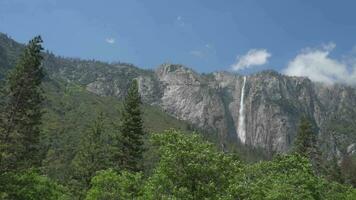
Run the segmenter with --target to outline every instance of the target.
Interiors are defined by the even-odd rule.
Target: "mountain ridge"
[[[112,64],[96,61],[61,58],[47,52],[43,63],[50,77],[60,78],[66,82],[78,84],[84,87],[87,91],[102,96],[108,96],[121,99],[125,94],[131,79],[138,79],[139,88],[143,101],[148,104],[161,107],[167,113],[181,120],[188,121],[201,128],[218,132],[221,145],[228,143],[239,143],[237,131],[241,94],[243,75],[224,71],[205,74],[199,73],[190,68],[177,64],[163,64],[153,70],[141,69],[133,65],[122,63]],[[301,116],[305,115],[312,119],[313,123],[318,130],[319,141],[326,140],[323,145],[327,149],[337,149],[334,151],[340,152],[356,142],[356,132],[344,133],[340,138],[342,145],[335,146],[337,142],[328,127],[333,120],[342,116],[347,116],[343,123],[348,127],[356,127],[351,117],[356,113],[356,88],[340,84],[330,85],[313,82],[306,77],[295,77],[287,76],[273,70],[267,70],[246,76],[245,102],[246,144],[255,147],[261,147],[271,154],[275,152],[286,152],[291,148],[296,132],[298,123]],[[326,147],[333,144],[334,148]],[[0,46],[5,46],[2,41]],[[344,110],[348,107],[348,113]],[[15,50],[21,49],[16,46]]]

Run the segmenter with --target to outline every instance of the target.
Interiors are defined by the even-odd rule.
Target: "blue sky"
[[[344,65],[346,72],[352,72],[353,64],[345,64],[356,53],[356,1],[348,0],[337,1],[321,0],[181,0],[172,1],[168,0],[45,0],[0,0],[0,32],[6,33],[16,40],[24,43],[37,34],[42,34],[45,48],[59,55],[71,57],[92,58],[104,61],[117,61],[128,62],[144,68],[153,68],[165,62],[183,64],[201,72],[207,72],[227,70],[236,70],[242,73],[270,69],[284,71],[293,62],[304,53],[327,52],[323,61],[329,61]]]

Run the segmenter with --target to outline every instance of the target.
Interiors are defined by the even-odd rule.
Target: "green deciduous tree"
[[[141,194],[141,189],[143,185],[142,174],[140,173],[135,173],[124,171],[118,173],[111,169],[107,169],[109,170],[99,171],[93,178],[91,182],[91,187],[86,196],[85,200],[97,200],[101,199],[103,200],[132,199],[137,199]]]
[[[41,65],[42,55],[41,57],[42,45],[41,47],[42,40],[40,36],[37,36],[29,42],[25,49],[16,66],[8,75],[5,86],[3,96],[4,99],[2,103],[0,121],[0,170],[4,171],[28,168],[37,165],[40,161],[38,151],[38,147],[40,131],[41,117],[42,116],[41,105],[43,101],[42,91],[40,86],[44,75]]]
[[[144,148],[143,144],[143,138],[145,133],[143,129],[143,121],[142,117],[141,104],[142,104],[140,95],[138,91],[138,84],[136,80],[133,80],[126,97],[125,96],[124,102],[121,121],[120,126],[120,131],[122,135],[121,140],[122,155],[120,159],[122,168],[128,170],[136,172],[142,170],[143,165],[142,160]]]
[[[230,185],[228,191],[220,198],[225,200],[244,199],[267,199],[272,200],[295,199],[328,199],[332,200],[337,199],[350,199],[354,196],[355,192],[352,188],[344,186],[338,183],[328,182],[324,179],[315,175],[311,164],[307,158],[298,154],[288,155],[278,156],[271,161],[266,161],[251,165],[246,165],[242,171],[236,175],[234,179],[230,180]]]
[[[154,144],[158,146],[159,161],[152,176],[147,181],[144,192],[144,199],[217,199],[218,196],[226,192],[229,184],[229,180],[232,179],[233,175],[239,172],[240,168],[240,163],[231,156],[226,155],[219,151],[211,144],[204,141],[199,135],[193,135],[189,136],[177,131],[172,130],[159,134],[155,134],[152,139]]]
[[[0,175],[0,199],[5,200],[40,200],[44,199],[49,200],[69,200],[71,199],[67,189],[46,177],[41,175],[33,170],[28,170],[16,173],[12,172],[7,172]]]

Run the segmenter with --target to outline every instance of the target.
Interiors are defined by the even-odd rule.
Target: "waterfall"
[[[243,85],[241,90],[240,105],[238,121],[238,125],[237,132],[239,138],[242,143],[245,143],[246,139],[245,119],[244,110],[244,95],[246,80],[246,76],[244,76],[243,81]]]

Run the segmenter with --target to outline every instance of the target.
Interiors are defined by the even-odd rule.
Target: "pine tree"
[[[104,117],[102,113],[101,113],[94,122],[88,133],[84,135],[80,143],[78,152],[72,162],[74,173],[74,179],[78,180],[80,184],[81,189],[86,189],[89,187],[90,181],[97,171],[112,167],[112,157],[110,144],[109,139],[110,141],[109,135],[105,131]]]
[[[43,70],[41,64],[42,58],[41,54],[42,48],[41,44],[42,40],[40,36],[37,36],[29,42],[15,67],[9,74],[6,81],[4,90],[0,116],[0,170],[3,171],[29,168],[38,164],[39,163],[38,148],[41,119],[42,116],[41,105],[43,101],[43,94],[41,87],[41,83],[44,76]]]
[[[344,183],[344,178],[342,173],[341,168],[338,163],[338,160],[335,154],[334,155],[333,153],[332,158],[328,163],[327,167],[326,178],[330,181],[335,181],[340,183]]]
[[[322,154],[318,146],[317,137],[315,130],[312,124],[308,118],[306,117],[302,117],[300,122],[298,131],[297,136],[294,143],[294,152],[305,157],[309,159],[309,160],[313,166],[314,172],[318,175],[325,173],[325,167],[322,160]]]
[[[122,136],[121,140],[122,140],[121,160],[120,164],[123,169],[134,171],[134,172],[141,171],[143,166],[142,161],[144,147],[143,146],[143,137],[144,135],[142,114],[141,107],[142,102],[138,90],[138,84],[136,80],[133,80],[132,83],[124,100],[123,110],[121,120],[120,129]]]
[[[312,124],[310,122],[306,117],[302,117],[300,122],[299,127],[296,138],[294,144],[294,151],[299,154],[306,157],[310,158],[314,148],[316,140],[315,134],[313,130]]]
[[[356,185],[356,159],[351,156],[353,155],[345,154],[342,159],[340,165],[342,176],[343,177],[345,182],[355,187]]]

